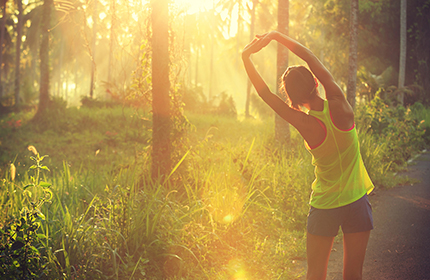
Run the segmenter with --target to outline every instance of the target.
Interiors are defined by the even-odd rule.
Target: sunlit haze
[[[189,14],[197,13],[198,12],[207,10],[212,8],[217,0],[173,0],[174,5],[175,4],[179,6],[178,7],[183,9]]]

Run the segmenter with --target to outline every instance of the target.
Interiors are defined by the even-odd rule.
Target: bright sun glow
[[[192,14],[210,9],[215,5],[216,0],[173,0],[174,3],[180,7],[180,8],[185,10],[187,14]]]

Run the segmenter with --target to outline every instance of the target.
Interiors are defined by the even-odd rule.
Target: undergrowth
[[[7,264],[16,268],[21,260],[39,258],[40,264],[33,263],[34,274],[46,279],[298,279],[303,272],[298,262],[305,260],[305,233],[310,187],[314,177],[310,154],[306,150],[298,133],[292,127],[292,140],[289,146],[276,144],[273,138],[274,119],[240,119],[218,115],[187,114],[191,127],[187,133],[187,145],[167,181],[159,182],[151,179],[149,168],[150,120],[144,112],[122,107],[107,108],[64,108],[59,112],[50,112],[56,117],[42,123],[32,123],[28,114],[10,116],[0,121],[2,176],[0,191],[2,217],[0,223],[4,233],[29,222],[35,237],[24,242],[3,238],[1,248],[14,251],[13,255],[23,254],[21,249],[28,245],[33,255],[29,254]],[[397,179],[395,174],[411,156],[429,144],[429,111],[417,104],[410,108],[390,108],[377,100],[371,104],[358,108],[356,122],[359,131],[363,158],[372,178],[378,187],[392,186]],[[50,170],[40,174],[36,185],[30,156],[34,156],[26,147],[33,144],[50,157],[42,158]],[[32,203],[45,199],[48,189],[51,196],[35,208],[29,204],[27,186],[31,186]],[[28,216],[23,209],[37,209],[37,216]],[[1,267],[4,276],[8,269]]]

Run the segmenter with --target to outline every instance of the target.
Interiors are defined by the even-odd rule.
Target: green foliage
[[[251,93],[250,99],[253,111],[254,110],[255,110],[258,116],[263,118],[266,117],[273,117],[274,115],[273,110],[255,93]]]
[[[5,170],[10,160],[16,157],[16,165],[27,166],[31,165],[29,158],[25,156],[27,146],[33,144],[51,156],[45,159],[50,166],[53,173],[61,172],[63,168],[63,162],[66,158],[68,165],[78,168],[85,162],[87,168],[111,168],[129,160],[134,160],[136,156],[147,148],[149,144],[152,124],[148,112],[138,109],[127,107],[116,106],[112,108],[94,108],[80,107],[82,108],[60,106],[58,110],[48,110],[45,116],[36,121],[32,120],[34,112],[13,113],[0,120],[0,169]],[[19,127],[14,126],[19,121]]]
[[[228,116],[233,117],[237,117],[237,112],[235,103],[232,97],[228,96],[226,92],[222,92],[217,96],[209,98],[203,93],[203,89],[200,87],[189,89],[184,89],[182,92],[182,99],[184,103],[184,109],[190,112],[202,114],[211,114]]]
[[[38,213],[34,211],[23,211],[19,220],[14,220],[0,230],[1,237],[0,252],[0,274],[3,279],[38,279],[43,275],[46,265],[40,255],[40,253],[36,246],[40,244],[40,239],[45,237],[44,236],[36,233],[40,225],[40,219]]]
[[[356,116],[357,127],[361,130],[362,134],[370,134],[372,139],[369,143],[373,141],[376,148],[384,150],[382,159],[382,163],[391,165],[391,170],[397,170],[405,165],[406,161],[412,157],[416,153],[425,148],[429,143],[429,138],[425,136],[429,125],[424,119],[420,118],[418,112],[424,109],[422,104],[418,103],[408,108],[402,106],[392,107],[388,105],[377,95],[369,104],[363,105],[357,109],[357,118]],[[365,147],[369,145],[361,145]]]
[[[40,173],[43,169],[49,171],[49,169],[41,163],[45,157],[39,155],[33,146],[28,147],[36,155],[31,157],[35,164],[29,168],[34,171],[34,176],[31,177],[31,183],[22,188],[23,205],[18,216],[5,221],[5,225],[0,230],[0,274],[3,279],[38,279],[47,274],[49,262],[42,256],[40,247],[46,236],[37,232],[45,218],[44,214],[40,211],[43,204],[50,201],[52,197],[51,184],[40,181]],[[33,199],[31,189],[34,188],[39,188],[43,190],[43,195],[37,199]],[[3,186],[7,183],[4,179]]]
[[[150,122],[139,112],[126,107],[96,108],[67,108],[45,127],[24,122],[21,127],[8,131],[8,137],[2,138],[2,147],[18,153],[21,139],[38,134],[40,145],[49,150],[50,157],[42,157],[35,153],[29,163],[17,154],[13,167],[0,183],[0,210],[6,214],[2,216],[2,248],[26,264],[26,270],[47,279],[228,279],[237,278],[272,279],[298,279],[303,272],[301,264],[305,259],[306,221],[310,188],[314,177],[310,154],[305,150],[301,136],[293,128],[291,146],[287,148],[276,143],[273,135],[274,119],[240,119],[223,115],[187,113],[186,120],[194,126],[187,126],[182,153],[178,153],[175,166],[167,181],[161,182],[152,180],[149,169],[151,159],[147,149],[149,137]],[[399,179],[394,174],[415,151],[412,146],[428,145],[427,126],[430,122],[430,111],[418,103],[408,108],[394,108],[388,106],[378,97],[370,103],[357,108],[356,118],[363,158],[372,178],[378,187],[397,184]],[[14,265],[12,258],[2,258],[12,273],[23,273],[22,266]],[[46,168],[42,162],[50,161],[49,177],[44,175]],[[29,173],[19,174],[23,164],[31,168]],[[52,155],[68,160],[60,163]],[[17,115],[13,115],[13,119],[27,119]],[[61,125],[66,125],[70,131],[65,132]],[[26,130],[31,132],[30,136],[25,136]]]
[[[89,97],[87,96],[83,96],[81,99],[81,103],[83,107],[90,108],[100,108],[118,106],[122,103],[116,103],[112,101],[101,100],[94,98]]]

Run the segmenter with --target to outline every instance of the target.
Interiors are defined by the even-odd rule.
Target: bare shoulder
[[[328,101],[329,105],[330,113],[333,121],[336,126],[337,127],[342,130],[347,130],[351,128],[354,124],[354,113],[353,109],[350,105],[349,103],[343,95],[342,97],[329,99]]]
[[[300,126],[296,127],[309,146],[316,146],[322,142],[324,140],[326,132],[325,133],[325,128],[321,122],[318,122],[317,118],[307,114],[303,113],[300,116]]]

